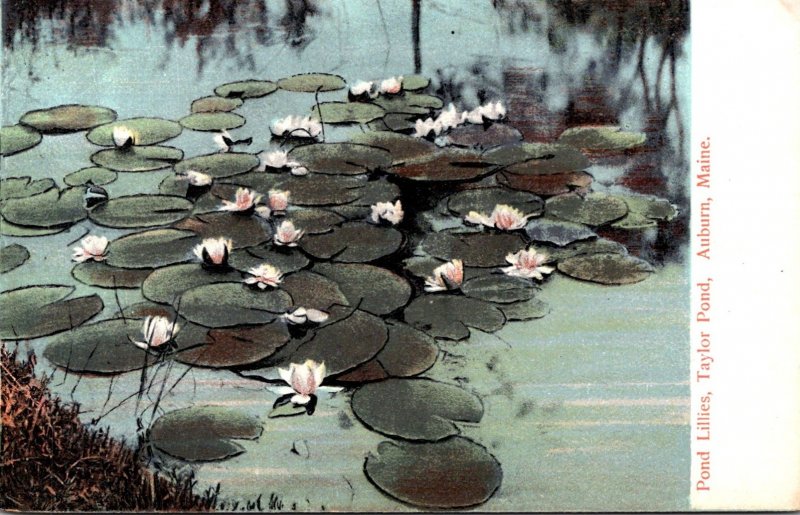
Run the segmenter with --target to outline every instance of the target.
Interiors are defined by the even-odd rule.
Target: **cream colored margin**
[[[691,502],[693,509],[750,510],[800,510],[800,0],[692,0],[692,241],[692,427]],[[697,186],[701,140],[711,137],[711,189]],[[705,213],[710,224],[710,261],[696,255],[700,248],[701,203],[712,197]],[[709,323],[693,321],[701,307],[697,284],[711,277]],[[700,398],[710,392],[710,441],[696,440],[706,429],[693,427],[702,408]],[[695,382],[703,354],[713,357],[710,380]],[[699,353],[701,330],[710,333],[710,352]],[[697,490],[704,460],[708,462],[707,490]]]

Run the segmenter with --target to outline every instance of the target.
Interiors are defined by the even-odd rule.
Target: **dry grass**
[[[107,430],[90,429],[78,419],[79,406],[74,404],[65,405],[48,391],[46,378],[36,378],[34,372],[35,356],[17,362],[17,352],[1,347],[0,354],[2,373],[0,412],[2,419],[2,454],[0,458],[0,509],[34,511],[207,511],[215,508],[217,497],[216,491],[210,490],[201,495],[194,494],[195,481],[191,478],[165,477],[149,471],[143,463],[139,452],[110,437]]]

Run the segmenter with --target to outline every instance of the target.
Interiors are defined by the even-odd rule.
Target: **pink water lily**
[[[133,344],[142,349],[147,350],[153,348],[158,348],[171,341],[180,330],[180,326],[175,322],[163,316],[149,316],[145,318],[142,331],[144,337],[144,341],[130,340]]]
[[[520,210],[508,205],[496,205],[490,216],[486,216],[485,214],[473,211],[469,212],[465,217],[465,221],[472,224],[494,227],[501,230],[508,231],[516,230],[524,228],[528,220],[532,215],[525,215]]]
[[[126,147],[137,144],[139,139],[139,134],[127,127],[118,125],[113,128],[112,133],[112,137],[115,147]]]
[[[301,325],[308,322],[317,323],[321,323],[325,321],[330,317],[329,313],[319,310],[311,308],[297,307],[284,314],[283,318],[292,324]]]
[[[289,205],[290,191],[272,190],[268,191],[268,204],[273,214],[276,214],[285,212]]]
[[[81,246],[73,248],[73,255],[72,259],[77,262],[84,262],[89,260],[98,261],[102,261],[106,259],[106,252],[108,244],[108,239],[105,237],[101,237],[90,235],[81,240]]]
[[[193,249],[194,254],[203,261],[206,265],[213,266],[221,266],[226,265],[230,253],[232,249],[232,240],[224,238],[208,238],[203,241]]]
[[[552,267],[543,265],[548,259],[548,255],[539,253],[533,248],[529,248],[506,256],[506,261],[513,266],[502,268],[503,272],[510,276],[536,279],[540,281],[543,280],[543,274],[549,274],[556,270]]]
[[[275,244],[281,246],[293,247],[297,246],[298,242],[304,233],[304,231],[296,228],[292,222],[288,220],[285,220],[277,227],[274,239]]]
[[[267,263],[251,268],[248,272],[251,276],[244,279],[245,284],[255,285],[261,289],[265,289],[268,287],[276,287],[281,283],[283,275],[281,271],[276,267]]]
[[[426,292],[434,292],[459,289],[463,281],[464,276],[463,269],[463,262],[459,259],[454,259],[438,267],[433,270],[433,275],[426,278],[424,288]]]
[[[256,203],[263,197],[263,196],[251,190],[244,188],[239,188],[236,192],[235,201],[231,202],[232,201],[223,200],[223,205],[218,209],[222,211],[243,212],[253,208]]]
[[[401,202],[402,201],[398,200],[394,203],[388,202],[379,202],[371,206],[371,219],[373,223],[378,223],[382,220],[387,220],[391,225],[396,225],[401,222],[404,216],[404,213]]]
[[[307,360],[301,364],[291,363],[288,369],[277,368],[280,376],[291,388],[284,387],[278,390],[279,392],[294,393],[290,400],[294,405],[305,405],[311,401],[311,397],[319,391],[340,391],[342,388],[332,387],[324,387],[321,385],[325,377],[326,369],[324,362],[318,363],[312,360]]]
[[[212,183],[213,179],[210,175],[196,171],[192,170],[187,170],[186,172],[177,174],[178,177],[182,179],[187,180],[190,185],[195,186],[206,186]]]
[[[393,77],[381,81],[379,92],[382,94],[399,94],[402,88],[402,84],[403,76]]]

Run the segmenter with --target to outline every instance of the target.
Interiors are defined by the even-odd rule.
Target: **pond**
[[[402,511],[435,504],[427,491],[461,471],[471,488],[453,506],[480,505],[482,511],[688,509],[688,48],[687,6],[590,8],[579,2],[126,2],[111,11],[103,1],[29,2],[4,13],[3,126],[15,125],[27,112],[65,104],[107,107],[118,120],[159,117],[160,121],[126,122],[139,139],[131,150],[114,149],[111,128],[45,134],[38,145],[1,158],[2,177],[52,178],[63,191],[28,185],[32,206],[4,197],[3,217],[30,221],[43,218],[36,237],[13,235],[5,224],[2,246],[24,245],[30,258],[2,275],[2,289],[63,284],[86,317],[19,340],[38,355],[59,397],[80,403],[83,420],[134,443],[163,415],[186,407],[218,406],[258,420],[249,438],[226,440],[199,433],[188,440],[227,459],[201,461],[186,459],[185,441],[153,443],[153,464],[194,471],[202,489],[220,484],[221,510],[261,497],[264,510]],[[241,187],[291,191],[286,217],[307,230],[295,249],[267,242],[282,218],[216,212]],[[317,396],[312,416],[288,400],[277,407],[278,367],[323,356],[331,374],[327,384],[345,388]],[[233,235],[232,268],[245,272],[267,260],[286,272],[282,285],[246,290],[240,283],[246,273],[208,270],[191,252],[200,237]],[[393,145],[373,135],[378,131],[414,132],[414,118],[436,117],[451,101],[459,112],[500,100],[508,113],[441,132],[435,143],[405,135]],[[146,312],[179,317],[178,352],[165,355],[144,353],[125,339],[141,338],[142,318]],[[317,137],[336,152],[301,146],[300,138],[271,138],[275,120],[322,111],[324,133]],[[492,273],[531,242],[559,270],[523,279]],[[348,84],[403,75],[406,89],[341,108]],[[110,239],[107,265],[119,267],[113,279],[92,263],[76,265],[71,252],[88,233]],[[72,185],[83,202],[83,177],[69,174],[96,165],[115,170],[93,173],[111,200],[71,211]],[[298,148],[289,154],[311,170],[301,177],[287,170],[255,171],[260,153]],[[425,278],[451,259],[464,259],[463,288],[440,277],[439,290],[424,292]],[[300,331],[280,315],[300,305],[329,312],[330,319]],[[532,215],[522,230],[503,231],[491,207],[509,203]],[[402,200],[402,222],[369,219],[375,202]],[[174,173],[200,169],[215,177],[210,191],[189,189]],[[231,140],[251,140],[219,154],[213,136],[228,126]],[[219,86],[246,79],[275,82],[250,84],[262,91],[236,94]],[[209,357],[191,347],[214,337],[230,348]],[[461,469],[436,465],[436,457],[474,456]],[[87,334],[88,323],[115,318],[114,328]],[[168,425],[161,433],[187,434],[199,426]],[[161,299],[164,307],[133,310],[136,303]],[[129,207],[116,198],[160,192],[168,197],[134,197]],[[470,210],[485,211],[484,222],[466,223]],[[173,226],[135,241],[122,236]],[[110,344],[81,351],[80,339]],[[91,366],[102,354],[114,373]],[[408,474],[415,486],[410,495],[399,482]],[[217,114],[189,118],[193,111],[218,110]],[[270,417],[274,409],[286,409],[285,417]]]

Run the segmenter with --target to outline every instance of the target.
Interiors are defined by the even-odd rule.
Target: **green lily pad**
[[[485,268],[491,267],[506,266],[506,257],[509,253],[513,253],[525,247],[524,241],[519,235],[500,233],[468,233],[462,234],[440,233],[431,233],[426,236],[422,244],[422,249],[430,255],[444,260],[461,259],[464,265]]]
[[[0,128],[0,155],[5,156],[9,156],[31,148],[39,144],[42,139],[41,133],[29,127],[18,124]]]
[[[142,285],[142,293],[145,298],[157,303],[166,304],[177,304],[180,295],[191,289],[201,286],[218,283],[234,283],[242,280],[241,273],[233,270],[220,272],[206,270],[199,262],[173,265],[155,270],[146,278]]]
[[[378,456],[371,454],[367,457],[364,468],[365,473],[374,485],[391,497],[414,506],[435,509],[457,509],[480,505],[488,500],[498,489],[502,480],[502,470],[498,461],[482,446],[462,437],[456,437],[445,441],[433,443],[410,444],[398,442],[383,442],[378,447]]]
[[[491,332],[501,329],[505,322],[505,318],[502,312],[492,304],[479,300],[457,295],[434,294],[432,295],[423,295],[414,299],[405,310],[404,318],[407,323],[433,337],[454,340],[462,340],[468,338],[470,333],[469,326],[485,332]]]
[[[87,139],[96,145],[105,146],[114,146],[113,132],[116,127],[125,127],[137,135],[135,145],[154,145],[168,140],[178,136],[182,131],[181,125],[174,121],[160,118],[140,117],[120,120],[97,127],[87,133]]]
[[[427,87],[430,83],[430,79],[426,77],[419,75],[409,75],[404,77],[402,81],[402,86],[403,90],[408,91],[416,91],[421,90]]]
[[[2,247],[0,250],[0,274],[3,274],[15,269],[25,263],[29,259],[30,254],[24,246],[17,244],[13,244]]]
[[[523,278],[513,277],[502,274],[493,274],[489,275],[481,276],[465,281],[460,290],[468,297],[500,304],[505,304],[532,299],[535,294],[537,289],[531,281]]]
[[[336,282],[320,274],[307,271],[299,271],[284,278],[279,287],[290,295],[294,306],[315,309],[328,312],[335,306],[348,306],[348,300]]]
[[[84,188],[76,187],[60,191],[56,188],[50,189],[42,193],[23,198],[17,198],[6,200],[0,208],[0,212],[5,220],[14,224],[28,226],[50,228],[72,224],[86,218],[88,213],[84,206]]]
[[[376,170],[388,168],[392,162],[391,154],[384,149],[350,143],[319,143],[295,147],[288,155],[288,158],[302,163],[309,171],[322,174],[345,175],[355,175],[362,174]]]
[[[14,237],[35,237],[53,235],[64,231],[70,227],[66,225],[54,228],[43,228],[17,225],[11,223],[0,217],[0,235]]]
[[[351,306],[358,306],[363,310],[378,315],[386,315],[407,304],[412,294],[412,287],[405,279],[386,269],[371,265],[363,264],[337,264],[319,263],[314,266],[314,271],[331,279],[337,283]]]
[[[536,298],[509,304],[500,305],[499,308],[503,313],[508,321],[524,321],[541,318],[549,314],[550,308],[548,304]]]
[[[195,406],[169,412],[157,419],[149,430],[149,442],[159,450],[169,455],[185,461],[196,462],[218,461],[228,459],[246,451],[240,444],[230,441],[234,439],[256,440],[264,430],[259,419],[236,410],[218,406]]]
[[[561,195],[548,199],[546,203],[546,211],[548,215],[563,220],[595,226],[599,226],[619,219],[626,215],[628,211],[627,205],[623,199],[603,193],[595,192],[583,196],[572,194]]]
[[[125,149],[107,149],[97,152],[91,156],[91,161],[98,166],[119,172],[142,172],[158,170],[172,166],[183,158],[183,150],[166,146],[135,146]]]
[[[338,205],[353,202],[360,197],[362,188],[367,184],[367,180],[360,177],[325,175],[317,175],[301,177],[290,177],[279,182],[276,187],[277,188],[291,191],[291,201],[294,206],[327,206]]]
[[[636,257],[612,253],[598,253],[572,257],[558,262],[558,271],[577,279],[609,285],[620,285],[637,283],[649,277],[655,271],[649,263]]]
[[[445,141],[449,145],[460,147],[480,149],[487,149],[516,142],[521,141],[523,137],[519,130],[507,124],[493,123],[487,129],[481,125],[469,124],[452,129],[445,137]]]
[[[238,81],[224,84],[215,88],[214,93],[220,97],[231,98],[242,98],[242,99],[263,97],[277,90],[278,86],[273,82],[265,80],[248,80],[244,81]]]
[[[107,251],[106,264],[112,267],[127,269],[151,269],[188,261],[196,259],[191,250],[201,241],[194,232],[172,229],[155,229],[126,235],[110,242]]]
[[[240,127],[246,123],[246,119],[242,116],[234,113],[224,112],[216,112],[214,113],[195,113],[182,118],[179,121],[180,125],[191,130],[200,131],[220,131],[232,129]]]
[[[564,246],[577,241],[594,238],[598,235],[584,224],[563,221],[544,217],[529,221],[525,229],[527,235],[532,241],[547,242],[560,246]]]
[[[312,108],[312,117],[325,123],[330,124],[366,123],[384,116],[385,112],[382,108],[374,104],[359,102],[335,102],[324,102]]]
[[[63,300],[74,291],[74,287],[57,285],[36,285],[0,292],[0,338],[7,340],[18,340],[31,339],[54,334],[79,326],[99,313],[103,308],[103,303],[99,296],[94,295]]]
[[[85,130],[114,121],[117,116],[116,112],[110,109],[102,107],[71,104],[31,111],[21,116],[20,123],[32,127],[40,132],[47,134],[54,133],[67,133]]]
[[[436,109],[440,109],[444,106],[442,100],[436,96],[407,92],[400,95],[390,96],[380,96],[372,102],[382,108],[388,113],[406,114],[413,115],[426,115]]]
[[[480,155],[466,150],[456,149],[445,149],[424,157],[407,161],[401,165],[391,167],[388,172],[401,178],[415,181],[450,182],[476,180],[494,172],[496,167],[481,160]]]
[[[436,441],[460,434],[460,430],[455,422],[479,423],[483,415],[483,405],[479,398],[457,386],[428,379],[405,379],[393,378],[381,382],[367,384],[359,388],[353,393],[351,406],[354,413],[362,423],[372,430],[388,436],[417,441]]]
[[[623,255],[628,255],[627,247],[618,242],[602,238],[599,238],[586,241],[577,241],[563,247],[553,248],[539,248],[538,250],[548,256],[547,262],[562,261],[575,256],[582,255],[604,253],[611,253]]]
[[[388,113],[382,118],[368,123],[367,125],[371,131],[409,131],[415,129],[415,121],[417,116],[399,113]]]
[[[192,170],[206,174],[216,178],[229,177],[247,172],[256,168],[259,164],[259,158],[254,154],[229,152],[227,153],[218,153],[199,156],[184,160],[177,164],[174,168],[176,173],[185,173]]]
[[[281,321],[274,321],[268,324],[220,329],[203,330],[201,339],[196,336],[183,342],[182,338],[186,331],[179,332],[175,340],[188,350],[181,350],[176,356],[177,361],[190,365],[209,368],[223,368],[237,366],[250,365],[270,356],[289,341],[290,337],[286,324]]]
[[[589,150],[625,150],[637,147],[643,145],[647,139],[646,134],[639,132],[628,132],[617,126],[585,126],[581,127],[576,127],[565,130],[559,137],[558,141],[572,146],[578,148]]]
[[[346,87],[344,79],[337,75],[321,73],[308,73],[295,75],[279,80],[277,84],[279,88],[287,91],[300,92],[308,92],[312,93],[318,91],[322,92],[339,90]]]
[[[239,270],[246,271],[251,268],[259,265],[263,263],[269,263],[276,267],[286,274],[300,270],[306,267],[310,262],[308,258],[298,249],[287,250],[283,249],[278,250],[271,244],[266,244],[239,250],[235,250],[231,253],[230,262],[233,267]]]
[[[300,209],[302,210],[291,211],[286,215],[286,219],[292,221],[295,226],[303,228],[306,235],[321,234],[332,231],[334,227],[345,221],[345,218],[339,214],[326,209],[312,208]]]
[[[657,227],[657,221],[671,221],[678,213],[677,207],[669,202],[668,200],[651,196],[637,195],[623,195],[619,197],[624,200],[628,207],[628,212],[626,216],[612,224],[612,227],[622,229],[642,229],[650,227]]]
[[[483,157],[485,161],[498,165],[508,167],[509,172],[520,175],[545,175],[580,171],[584,170],[590,166],[589,160],[576,148],[568,145],[560,144],[522,142],[504,145],[484,152]]]
[[[200,98],[193,101],[190,109],[192,113],[202,113],[229,112],[235,110],[243,105],[243,101],[241,98],[233,97],[228,98],[226,95],[218,96],[214,95]]]
[[[509,205],[520,210],[527,215],[540,215],[544,208],[544,203],[541,198],[530,193],[511,190],[500,187],[491,187],[466,190],[455,193],[449,197],[447,204],[448,210],[460,217],[464,217],[472,211],[488,214],[498,205]]]
[[[329,233],[309,236],[300,240],[300,245],[305,252],[319,259],[330,259],[337,262],[364,263],[376,260],[392,254],[398,250],[404,242],[403,234],[395,229],[361,222],[346,222]]]
[[[142,270],[113,267],[104,262],[86,261],[88,262],[79,263],[74,266],[71,273],[75,279],[84,284],[104,288],[114,288],[135,289],[140,287],[152,270]]]
[[[226,212],[217,212],[215,213],[199,214],[176,223],[174,227],[181,230],[192,231],[202,238],[217,238],[223,236],[232,240],[233,248],[236,249],[258,245],[270,240],[272,236],[272,229],[267,225],[262,223],[255,217],[245,217]]]
[[[92,210],[89,216],[92,221],[99,225],[116,228],[136,228],[151,227],[169,224],[180,220],[188,215],[192,208],[192,203],[184,198],[176,196],[156,195],[133,195],[114,198]]]
[[[570,172],[544,175],[519,175],[508,173],[501,173],[497,175],[498,182],[516,190],[526,191],[543,196],[551,196],[564,194],[575,191],[586,191],[593,182],[593,178],[590,174],[583,172]]]
[[[22,177],[11,177],[0,180],[0,201],[4,202],[9,199],[24,198],[43,193],[49,190],[57,188],[56,183],[51,178],[33,180],[27,175]]]
[[[179,301],[179,313],[189,321],[209,328],[232,327],[240,325],[266,324],[283,314],[292,306],[292,299],[286,292],[279,290],[255,290],[240,282],[208,284],[196,287],[184,292]]]
[[[368,131],[359,133],[353,136],[350,141],[353,143],[371,146],[384,149],[390,152],[392,156],[392,164],[397,165],[403,163],[408,160],[414,159],[433,154],[437,149],[436,145],[426,140],[408,135],[387,131]]]
[[[64,177],[65,184],[72,186],[81,186],[91,184],[100,186],[112,183],[117,179],[118,175],[116,172],[102,167],[87,167],[71,173]]]

